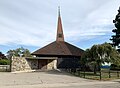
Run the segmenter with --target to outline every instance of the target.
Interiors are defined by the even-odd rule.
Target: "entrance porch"
[[[35,58],[31,57],[33,58],[26,58],[32,70],[48,70],[57,69],[57,58],[55,57],[33,57]]]

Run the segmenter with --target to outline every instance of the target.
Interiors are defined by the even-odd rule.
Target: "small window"
[[[63,34],[58,34],[58,38],[59,36],[61,39],[62,35]]]

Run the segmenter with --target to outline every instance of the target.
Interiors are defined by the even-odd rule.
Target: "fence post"
[[[10,64],[9,71],[12,72],[12,62],[13,56],[12,56],[8,59],[10,59]]]
[[[109,78],[111,78],[110,71],[109,69]]]
[[[71,69],[69,67],[69,73],[71,73]]]
[[[100,81],[102,79],[101,74],[101,69],[100,72]]]
[[[75,67],[73,70],[74,76],[76,72],[76,71]]]
[[[70,73],[72,73],[71,67],[70,69]]]
[[[67,72],[69,72],[67,68],[66,71]]]
[[[117,76],[119,79],[119,71],[117,71]]]
[[[70,69],[68,67],[68,73],[70,73]]]
[[[76,72],[79,77],[79,70],[77,68]]]
[[[85,67],[84,69],[84,79],[85,77]]]
[[[80,69],[79,72],[79,76],[81,76],[80,73]]]

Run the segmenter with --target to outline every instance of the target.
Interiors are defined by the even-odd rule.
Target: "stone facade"
[[[48,70],[57,69],[57,65],[56,67],[57,63],[57,60],[53,60],[49,59],[48,60],[47,68]]]
[[[30,59],[23,57],[12,57],[11,70],[12,72],[19,71],[23,71],[36,70],[40,70],[38,68],[40,63],[39,60],[40,59],[42,58],[35,58],[37,59],[33,58],[28,58]],[[46,59],[44,58],[42,59],[47,60],[46,68],[47,66],[46,70],[50,70],[57,69],[57,62],[56,58],[50,58]]]
[[[31,70],[31,67],[29,63],[26,59],[25,57],[12,57],[11,68],[12,73],[13,72],[18,71],[22,71]]]

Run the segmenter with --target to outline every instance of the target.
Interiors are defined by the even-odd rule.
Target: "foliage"
[[[113,70],[119,70],[120,72],[120,66],[114,65],[116,64],[111,64],[110,69]]]
[[[31,54],[29,50],[22,47],[20,48],[18,48],[14,50],[9,50],[7,53],[7,57],[10,58],[13,56],[22,57],[31,57]]]
[[[94,73],[96,74],[97,67],[98,68],[100,68],[101,64],[104,64],[105,62],[117,65],[120,65],[120,54],[113,48],[112,47],[110,44],[106,43],[103,44],[93,45],[91,48],[86,50],[82,58],[86,60],[82,62],[84,62],[89,63],[94,66]]]
[[[6,59],[6,57],[1,51],[0,54],[0,59]]]
[[[118,49],[119,52],[120,50],[119,46],[120,44],[120,6],[118,12],[118,13],[115,18],[115,20],[113,20],[114,26],[115,24],[116,29],[113,29],[112,32],[116,34],[112,35],[112,38],[110,39],[112,42],[112,46],[119,48]]]
[[[0,61],[0,65],[10,65],[10,60],[6,59],[1,59]]]

